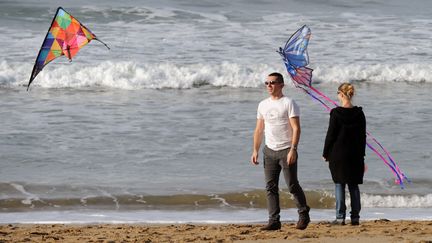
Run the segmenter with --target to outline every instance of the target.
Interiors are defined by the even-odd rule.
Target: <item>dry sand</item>
[[[281,230],[268,232],[258,230],[263,225],[255,224],[198,225],[190,224],[160,225],[130,224],[105,224],[87,225],[37,224],[33,225],[29,224],[25,225],[19,224],[0,225],[0,242],[239,242],[329,242],[333,243],[344,242],[364,242],[368,243],[375,242],[432,242],[432,221],[398,221],[377,220],[362,222],[360,226],[332,226],[325,222],[311,223],[306,230],[295,230],[295,223],[284,223]]]

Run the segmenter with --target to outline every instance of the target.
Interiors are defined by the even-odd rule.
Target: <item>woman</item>
[[[334,224],[345,225],[346,210],[345,199],[345,186],[348,185],[351,201],[351,225],[359,225],[359,215],[361,207],[359,185],[363,183],[364,167],[364,161],[366,142],[366,119],[361,107],[353,106],[352,99],[355,93],[353,85],[348,83],[343,83],[338,87],[337,95],[341,106],[331,110],[330,115],[330,119],[323,152],[323,159],[329,162],[329,166],[333,180],[335,184],[336,208],[336,220],[332,222]]]

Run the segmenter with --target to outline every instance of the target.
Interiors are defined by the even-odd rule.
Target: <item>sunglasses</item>
[[[266,81],[263,83],[267,86],[268,85],[272,85],[277,84],[282,82],[274,81]]]

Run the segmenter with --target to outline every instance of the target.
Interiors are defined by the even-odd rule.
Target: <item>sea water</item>
[[[388,218],[430,220],[432,213],[431,171],[432,113],[430,94],[432,90],[432,19],[428,11],[432,6],[429,1],[328,1],[324,2],[302,1],[192,1],[108,1],[100,3],[58,1],[62,6],[111,47],[109,51],[99,42],[93,41],[82,49],[71,63],[64,56],[47,65],[34,81],[28,93],[26,87],[36,57],[57,6],[48,1],[26,1],[0,2],[0,223],[79,223],[98,222],[161,223],[184,222],[220,223],[231,222],[261,222],[267,219],[262,163],[256,167],[249,163],[258,102],[268,96],[262,83],[268,73],[276,71],[286,74],[282,61],[275,50],[284,44],[291,34],[305,23],[312,29],[312,37],[309,45],[310,67],[314,69],[314,86],[335,100],[336,90],[340,82],[352,82],[358,91],[353,103],[363,107],[367,120],[367,128],[389,151],[411,182],[401,189],[390,170],[371,150],[367,150],[365,182],[360,188],[362,195],[362,219]],[[313,220],[331,220],[334,216],[334,186],[327,165],[321,157],[329,115],[320,104],[290,84],[286,75],[285,95],[294,98],[301,108],[302,133],[299,148],[299,180],[306,193]],[[297,220],[295,205],[281,179],[282,220]]]

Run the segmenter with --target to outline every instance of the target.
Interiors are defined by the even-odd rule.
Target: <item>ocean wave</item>
[[[0,207],[3,212],[50,210],[94,209],[113,210],[140,210],[144,209],[171,210],[220,209],[224,208],[230,209],[266,209],[266,190],[255,190],[239,192],[223,193],[197,194],[153,195],[122,190],[102,188],[81,188],[62,186],[58,187],[52,186],[28,185],[16,183],[0,183],[0,187],[3,193],[0,198]],[[432,194],[415,194],[393,195],[362,193],[362,207],[369,208],[432,208]],[[309,206],[318,209],[333,209],[335,202],[333,193],[325,190],[310,190],[305,191]],[[288,191],[282,190],[280,194],[282,208],[295,208],[296,206],[292,196]],[[347,204],[351,203],[348,196]]]
[[[224,15],[220,14],[208,13],[172,7],[166,7],[162,8],[147,6],[143,7],[131,6],[114,7],[92,6],[89,5],[79,9],[79,13],[85,16],[96,16],[100,19],[103,19],[110,24],[119,21],[130,23],[138,23],[143,21],[147,21],[146,23],[160,22],[165,21],[175,21],[184,20],[191,21],[191,19],[208,19],[216,21],[226,21],[227,19]]]
[[[431,64],[386,64],[364,65],[355,65],[351,64],[349,65],[341,65],[317,67],[314,71],[314,81],[331,82],[344,82],[359,81],[375,83],[402,82],[425,83],[432,83],[432,74],[431,70],[432,66]]]
[[[216,65],[202,64],[179,65],[170,63],[142,64],[135,62],[112,62],[108,61],[95,65],[76,63],[70,64],[60,63],[46,67],[33,82],[31,86],[41,88],[74,88],[101,87],[130,90],[141,89],[186,89],[195,88],[207,85],[218,87],[226,86],[236,88],[253,88],[261,86],[267,74],[274,71],[286,73],[283,69],[264,64],[252,64],[248,65],[235,63],[225,62]],[[313,73],[315,83],[350,82],[355,81],[375,83],[403,82],[424,83],[432,83],[432,65],[422,64],[390,65],[360,65],[322,66],[316,67]],[[2,61],[0,65],[0,87],[13,87],[26,86],[32,66]]]

